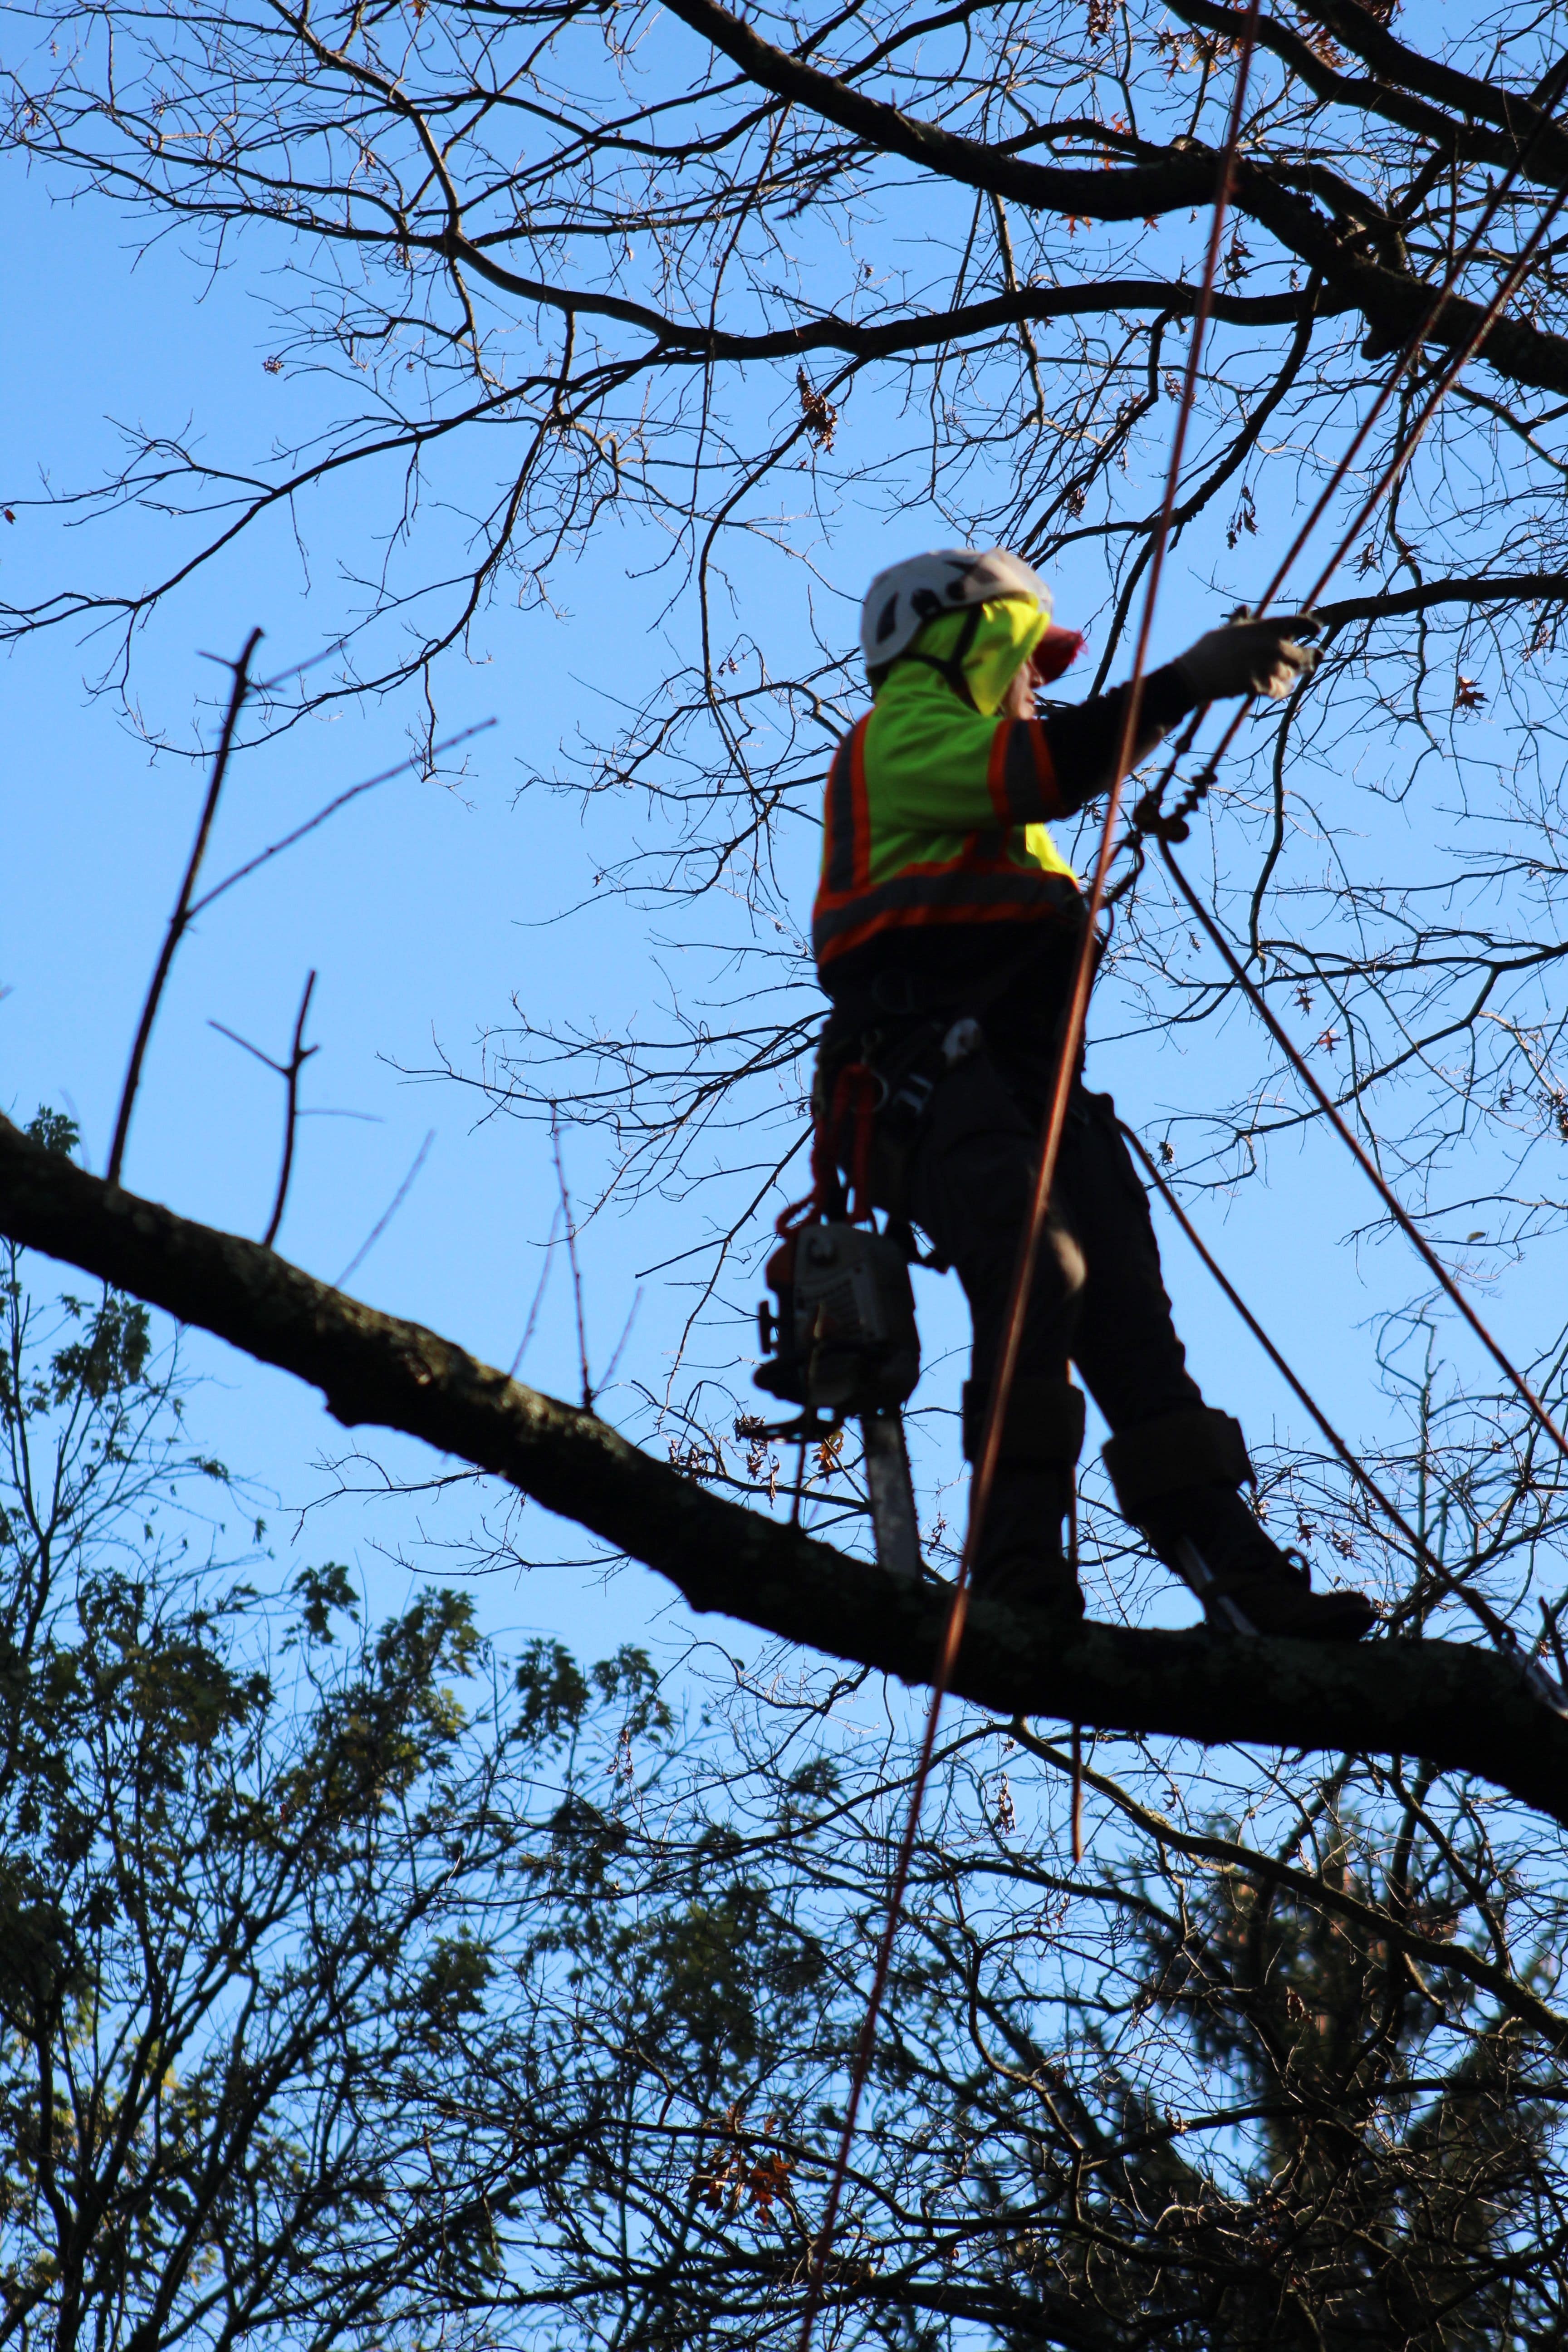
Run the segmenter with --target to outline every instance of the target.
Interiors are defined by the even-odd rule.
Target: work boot
[[[1101,1449],[1122,1516],[1143,1533],[1159,1557],[1200,1595],[1208,1622],[1217,1630],[1335,1641],[1357,1642],[1371,1629],[1376,1612],[1364,1596],[1352,1591],[1312,1592],[1307,1562],[1276,1546],[1239,1495],[1254,1475],[1239,1424],[1224,1412],[1198,1404],[1118,1432]]]
[[[1188,1488],[1143,1504],[1139,1523],[1157,1555],[1189,1583],[1202,1601],[1206,1620],[1215,1630],[1337,1642],[1359,1642],[1375,1622],[1375,1611],[1363,1593],[1346,1591],[1311,1591],[1309,1565],[1300,1553],[1282,1550],[1270,1538],[1234,1486],[1215,1484]]]
[[[1025,1614],[1045,1612],[1059,1621],[1075,1622],[1083,1619],[1085,1604],[1078,1581],[1063,1549],[1062,1533],[1071,1473],[1059,1467],[1025,1468],[1003,1465],[996,1472],[973,1574],[973,1595]]]
[[[1083,1619],[1084,1601],[1063,1548],[1063,1525],[1072,1494],[1084,1423],[1084,1394],[1068,1381],[1065,1364],[1060,1377],[1023,1374],[1013,1382],[990,1498],[973,1570],[973,1594],[1025,1613],[1044,1612],[1066,1624]],[[987,1400],[984,1390],[969,1381],[962,1397],[964,1456],[973,1464],[981,1454]]]

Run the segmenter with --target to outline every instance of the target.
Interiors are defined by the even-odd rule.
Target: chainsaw
[[[920,1377],[920,1347],[907,1259],[899,1243],[868,1226],[823,1221],[790,1229],[767,1264],[766,1278],[774,1298],[758,1306],[758,1330],[763,1360],[754,1375],[756,1386],[803,1409],[799,1420],[771,1430],[769,1435],[805,1443],[833,1435],[851,1416],[859,1420],[879,1566],[896,1578],[912,1581],[921,1574],[917,1517],[900,1410]]]

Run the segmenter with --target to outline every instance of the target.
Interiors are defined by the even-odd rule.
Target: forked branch
[[[192,851],[143,1006],[121,1098],[108,1166],[108,1181],[113,1185],[119,1181],[143,1061],[174,959],[193,915],[193,897],[225,781],[236,728],[249,686],[249,663],[263,633],[258,626],[252,630],[233,668],[230,695],[209,779],[208,788]]]

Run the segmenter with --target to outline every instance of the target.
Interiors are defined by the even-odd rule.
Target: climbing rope
[[[1542,1430],[1568,1458],[1568,1440],[1447,1271],[1277,1018],[1262,992],[1249,978],[1222,930],[1178,866],[1170,843],[1161,840],[1162,857],[1183,897],[1219,951],[1232,975],[1337,1133],[1373,1186],[1390,1213]]]
[[[1444,1292],[1479,1339],[1538,1424],[1568,1459],[1568,1439],[1443,1265],[1289,1036],[1174,858],[1174,845],[1188,838],[1188,820],[1205,798],[1251,705],[1244,701],[1180,803],[1168,813],[1162,808],[1163,793],[1203,719],[1203,711],[1195,715],[1158,782],[1134,807],[1133,836],[1158,838],[1163,863],[1187,904],[1219,950],[1233,977]],[[1520,252],[1509,266],[1472,331],[1443,368],[1303,602],[1309,610],[1412,457],[1439,406],[1515,293],[1568,198],[1567,185],[1554,194]],[[1260,612],[1272,601],[1370,429],[1363,425],[1275,572],[1259,604]],[[1407,345],[1376,406],[1380,406],[1419,348],[1485,228],[1483,220],[1452,269],[1434,311]],[[1502,198],[1495,190],[1486,216],[1489,218]],[[1528,148],[1512,171],[1523,169]]]
[[[1173,1189],[1137,1134],[1122,1123],[1121,1132],[1137,1155],[1189,1243],[1236,1312],[1309,1412],[1344,1468],[1405,1539],[1438,1595],[1455,1598],[1467,1607],[1520,1673],[1531,1696],[1560,1715],[1568,1716],[1568,1697],[1521,1643],[1505,1619],[1460,1576],[1440,1560],[1351,1449],[1233,1286],[1191,1222]],[[1393,1630],[1413,1612],[1414,1602],[1394,1612],[1387,1622]]]
[[[1309,612],[1368,521],[1410,461],[1444,398],[1506,309],[1568,199],[1568,186],[1555,193],[1522,248],[1507,269],[1470,335],[1437,373],[1423,404],[1300,606]],[[1452,266],[1430,312],[1404,345],[1394,365],[1269,581],[1256,609],[1261,614],[1274,600],[1403,376],[1417,359],[1516,175],[1523,169],[1541,131],[1539,127],[1519,159],[1492,193],[1467,244]],[[1194,740],[1207,710],[1195,711],[1156,782],[1134,805],[1131,836],[1139,858],[1132,874],[1116,889],[1120,898],[1131,884],[1142,863],[1141,837],[1151,834],[1168,843],[1187,838],[1187,821],[1205,797],[1250,709],[1250,698],[1239,704],[1220,740],[1175,809],[1162,810],[1163,796]]]
[[[799,2352],[806,2352],[824,2294],[826,2269],[901,1914],[942,1707],[963,1633],[974,1554],[989,1502],[1092,983],[1096,924],[1104,905],[1122,790],[1137,736],[1146,659],[1195,392],[1201,347],[1211,313],[1221,238],[1229,204],[1260,4],[1250,0],[1238,53],[1236,84],[1163,501],[1155,532],[1118,756],[1081,933],[1033,1191],[1013,1276],[1002,1350],[995,1370],[972,1485],[969,1524],[943,1630],[910,1797],[852,2073],[843,2131],[809,2267]],[[1195,737],[1205,713],[1196,713],[1158,786],[1137,803],[1131,839],[1155,835],[1171,874],[1276,1037],[1419,1251],[1538,1419],[1566,1454],[1568,1443],[1438,1263],[1277,1023],[1174,864],[1172,843],[1186,837],[1186,819],[1201,804],[1249,706],[1243,702],[1215,752],[1175,811],[1162,813],[1163,793]],[[1439,404],[1512,297],[1568,194],[1559,192],[1467,340],[1446,368],[1306,602],[1310,605],[1410,458]],[[1528,147],[1491,194],[1481,219],[1307,519],[1258,609],[1270,602],[1359,452],[1398,382],[1419,353],[1530,151]],[[1270,1346],[1275,1358],[1340,1454],[1432,1569],[1474,1609],[1495,1640],[1531,1664],[1504,1620],[1445,1570],[1352,1457]]]
[[[826,2284],[826,2268],[902,1911],[941,1713],[965,1627],[973,1560],[998,1465],[1007,1403],[1016,1375],[1033,1277],[1082,1035],[1093,971],[1095,929],[1112,857],[1123,782],[1136,739],[1145,663],[1198,376],[1201,350],[1212,310],[1221,244],[1234,178],[1261,0],[1249,0],[1224,148],[1221,152],[1207,252],[1192,328],[1162,508],[1157,522],[1118,758],[1080,938],[1031,1201],[1013,1272],[1003,1345],[993,1379],[980,1448],[972,1480],[968,1526],[932,1676],[931,1696],[866,2010],[855,2055],[842,2134],[808,2273],[799,2352],[807,2352]]]

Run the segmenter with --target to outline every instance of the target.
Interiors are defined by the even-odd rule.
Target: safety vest
[[[881,682],[871,711],[838,743],[826,782],[822,867],[813,921],[814,950],[821,969],[879,934],[921,926],[1063,920],[1075,918],[1081,903],[1075,876],[1050,836],[1046,820],[1063,817],[1079,803],[1058,788],[1046,727],[1036,721],[997,718],[995,707],[1036,634],[1022,625],[1016,603],[984,606],[981,625],[963,661],[964,675],[982,709],[962,699],[937,666],[921,659],[900,660]],[[953,634],[958,616],[945,616],[922,634],[921,646]]]

